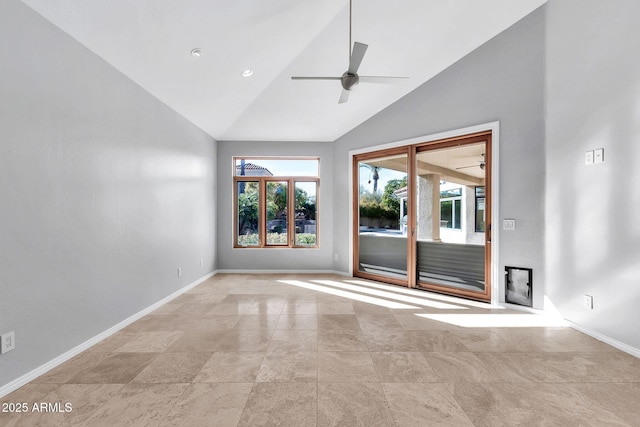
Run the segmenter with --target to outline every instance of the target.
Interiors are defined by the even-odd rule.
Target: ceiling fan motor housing
[[[359,77],[357,74],[349,73],[347,70],[341,77],[341,84],[344,89],[348,91],[352,89],[354,87],[359,83]]]

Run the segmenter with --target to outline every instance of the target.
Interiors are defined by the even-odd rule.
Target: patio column
[[[417,186],[417,240],[441,241],[440,236],[440,176],[437,174],[418,175]]]

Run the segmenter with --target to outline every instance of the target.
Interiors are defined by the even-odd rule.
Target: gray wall
[[[211,272],[215,269],[215,141],[17,0],[2,0],[0,6],[0,333],[15,330],[17,350],[0,356],[0,386],[18,378]],[[183,267],[183,277],[177,277],[177,266]]]
[[[218,141],[217,181],[218,207],[217,261],[219,270],[319,270],[328,271],[332,270],[333,230],[335,226],[333,215],[333,207],[334,169],[332,163],[333,143],[325,143],[299,142],[301,143],[260,141],[254,142]],[[320,156],[320,188],[318,198],[319,211],[318,216],[319,248],[300,249],[276,248],[271,249],[233,248],[233,156]],[[339,174],[337,178],[342,182],[341,192],[345,192],[346,172]]]
[[[546,136],[547,168],[546,259],[548,274],[547,288],[550,297],[566,318],[582,327],[617,340],[636,349],[640,349],[640,224],[637,214],[640,210],[640,64],[640,29],[637,19],[640,14],[640,2],[633,0],[604,2],[597,0],[565,0],[548,2],[546,65]],[[605,163],[587,166],[584,162],[585,151],[605,148]],[[583,305],[583,294],[594,295],[594,310],[588,310]]]
[[[517,230],[513,232],[500,232],[500,225],[494,223],[494,232],[500,233],[500,272],[507,265],[534,268],[534,305],[542,308],[544,291],[544,183],[545,172],[543,103],[544,61],[544,9],[538,9],[437,76],[354,130],[336,141],[334,152],[334,167],[336,171],[347,171],[349,163],[348,151],[495,121],[500,121],[500,158],[499,167],[500,203],[499,210],[501,217],[517,219]],[[335,270],[349,271],[348,222],[338,222],[334,227],[335,251],[339,256],[339,261],[335,263]],[[339,216],[346,216],[350,208],[348,196],[342,180],[335,180],[335,210]],[[367,90],[363,85],[356,90]]]

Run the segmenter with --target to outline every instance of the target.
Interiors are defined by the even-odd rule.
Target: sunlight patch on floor
[[[401,293],[409,295],[417,296],[421,298],[429,298],[427,299],[442,301],[454,304],[487,309],[503,309],[500,307],[494,307],[486,303],[468,300],[464,300],[458,297],[454,297],[436,294],[421,290],[410,289],[395,285],[387,285],[361,280],[349,279],[351,280],[345,280],[345,282],[363,286],[391,291],[395,293]]]
[[[314,283],[319,283],[324,285],[372,295],[383,298],[393,299],[412,304],[439,309],[454,310],[466,310],[469,308],[446,303],[434,301],[421,297],[404,295],[399,293],[394,289],[393,292],[381,290],[371,289],[368,283],[359,285],[347,284],[332,280],[313,280]]]
[[[481,314],[424,314],[420,313],[414,315],[424,318],[467,328],[515,328],[520,327],[524,328],[533,327],[567,327],[566,321],[560,317],[537,314],[497,314],[493,313]]]
[[[392,309],[419,309],[420,307],[408,305],[401,303],[354,293],[328,287],[305,282],[297,280],[278,280],[278,282],[303,288],[329,294],[376,305],[386,307]]]

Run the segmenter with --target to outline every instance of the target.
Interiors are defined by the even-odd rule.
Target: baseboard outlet
[[[215,271],[206,275],[192,283],[182,288],[150,306],[131,316],[110,328],[86,341],[46,363],[22,376],[0,387],[0,398],[5,396],[39,377],[103,340],[114,334],[130,324],[157,309],[203,282],[216,275]]]
[[[581,326],[570,321],[566,320],[567,324],[572,328],[576,330],[592,337],[607,344],[633,356],[640,358],[640,349],[630,346],[598,332],[594,330]]]

